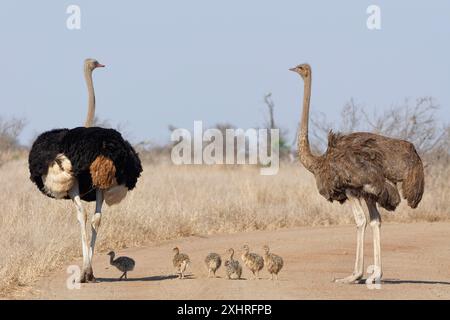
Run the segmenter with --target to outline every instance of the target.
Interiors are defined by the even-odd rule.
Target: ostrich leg
[[[91,239],[89,251],[89,259],[91,266],[94,253],[97,236],[101,221],[102,211],[103,198],[104,198],[102,190],[97,189],[96,192],[96,209],[95,213],[92,218],[91,225],[91,230],[92,234]],[[91,281],[96,281],[92,271]]]
[[[374,265],[375,267],[372,274],[366,281],[367,284],[375,283],[376,280],[380,280],[382,276],[381,252],[380,237],[381,217],[379,212],[376,206],[376,203],[372,200],[365,200],[369,211],[370,220],[370,224],[372,229],[373,236],[374,256]]]
[[[91,222],[91,227],[92,235],[90,245],[89,258],[92,264],[92,258],[94,254],[95,245],[99,228],[100,226],[102,214],[101,211],[102,211],[103,197],[104,199],[103,192],[103,191],[97,189],[96,192],[96,210]]]
[[[74,185],[70,191],[69,190],[69,195],[73,201],[77,209],[77,218],[80,224],[81,232],[82,249],[83,257],[83,266],[82,273],[80,279],[80,283],[88,282],[93,280],[93,274],[91,264],[89,257],[87,241],[86,225],[87,221],[87,214],[82,205],[80,196],[79,191],[79,186],[77,180]]]
[[[345,278],[335,279],[335,282],[342,283],[352,283],[361,279],[363,275],[364,271],[364,256],[363,252],[364,244],[364,237],[366,225],[366,217],[360,199],[355,197],[349,193],[347,193],[347,196],[352,205],[352,209],[357,227],[357,240],[356,257],[354,269],[353,274]]]

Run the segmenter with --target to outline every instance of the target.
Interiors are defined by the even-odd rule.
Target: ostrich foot
[[[91,268],[87,268],[82,271],[80,279],[80,283],[92,283],[96,282],[96,280],[94,276],[92,268],[90,267]]]
[[[376,274],[374,273],[366,279],[365,283],[368,284],[380,284],[381,282],[381,280],[382,274]]]
[[[338,283],[353,283],[357,282],[357,283],[362,279],[363,275],[362,273],[354,273],[351,275],[343,278],[333,279],[333,282]]]

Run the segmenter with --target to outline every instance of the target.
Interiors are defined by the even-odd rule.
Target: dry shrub
[[[14,118],[10,119],[5,119],[0,116],[0,166],[7,162],[11,160],[17,159],[24,155],[27,151],[18,143],[18,138],[27,122],[23,119]]]
[[[432,97],[421,97],[414,100],[407,99],[401,104],[394,105],[380,112],[377,108],[372,112],[368,112],[367,108],[357,103],[352,99],[345,104],[341,111],[338,128],[329,121],[324,113],[316,113],[311,117],[313,144],[317,150],[325,150],[327,143],[328,130],[332,129],[346,134],[357,131],[366,131],[391,137],[406,140],[413,143],[419,153],[427,163],[445,162],[449,165],[450,151],[450,125],[439,121],[436,112],[440,108]]]

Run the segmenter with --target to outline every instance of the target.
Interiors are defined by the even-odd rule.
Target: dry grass
[[[298,165],[284,165],[277,176],[260,176],[258,169],[252,166],[242,167],[218,167],[194,166],[178,167],[166,164],[147,165],[135,191],[131,192],[123,203],[110,208],[105,207],[98,243],[99,252],[162,240],[198,234],[225,233],[253,230],[274,229],[307,225],[325,225],[353,223],[348,206],[328,203],[318,195],[312,175],[306,172]],[[29,180],[26,158],[6,163],[0,167],[0,201],[1,205],[0,220],[0,295],[10,296],[21,287],[30,285],[39,276],[54,269],[69,260],[81,255],[79,229],[74,209],[70,201],[57,201],[43,196]],[[396,213],[383,213],[384,220],[401,222],[449,220],[450,167],[428,169],[426,192],[418,210],[412,210],[402,204]],[[90,203],[87,207],[91,213],[94,207]]]

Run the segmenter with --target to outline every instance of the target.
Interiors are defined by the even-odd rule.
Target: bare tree
[[[281,158],[287,157],[290,153],[290,148],[287,142],[287,131],[283,129],[276,126],[275,121],[274,114],[275,104],[272,98],[272,94],[270,92],[264,95],[264,101],[268,109],[268,114],[269,118],[266,122],[265,128],[270,129],[279,129],[279,141],[274,143],[278,143],[279,149],[279,154]],[[272,138],[270,134],[268,135],[269,141],[269,145],[272,145]]]
[[[425,156],[439,152],[449,153],[450,149],[449,142],[450,130],[448,125],[440,124],[436,117],[436,112],[439,108],[432,97],[422,97],[413,101],[406,99],[401,105],[393,105],[389,108],[380,112],[376,110],[368,113],[367,109],[355,103],[353,99],[346,103],[342,109],[340,117],[340,126],[336,128],[328,121],[324,113],[313,115],[311,122],[313,126],[312,135],[318,149],[324,149],[327,141],[327,135],[330,129],[346,133],[357,131],[367,131],[413,142],[420,154]]]
[[[25,119],[11,118],[13,119],[5,119],[0,116],[0,166],[9,161],[16,158],[23,153],[25,148],[21,146],[18,139],[24,128],[26,124]]]
[[[18,138],[26,124],[25,119],[15,118],[10,119],[6,120],[0,116],[0,150],[4,151],[8,149],[19,148],[19,143]]]
[[[274,110],[274,105],[275,107],[273,100],[271,99],[272,93],[268,92],[264,97],[264,100],[269,112],[269,120],[267,125],[265,126],[271,129],[275,129]]]

